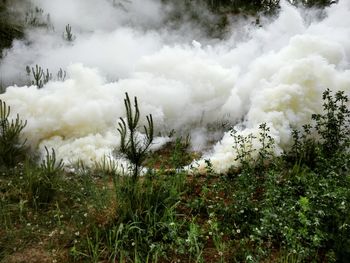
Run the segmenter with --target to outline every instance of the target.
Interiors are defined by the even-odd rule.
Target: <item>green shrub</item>
[[[328,88],[323,94],[324,105],[323,103],[324,114],[316,114],[312,115],[312,119],[316,121],[315,128],[317,132],[321,137],[320,143],[322,148],[322,152],[324,156],[331,157],[340,152],[344,152],[350,145],[350,112],[347,106],[348,99],[343,90],[336,93],[334,97],[332,96],[331,92]]]
[[[235,143],[234,147],[237,151],[237,159],[243,164],[243,168],[233,182],[236,190],[233,195],[234,200],[230,208],[232,215],[230,219],[233,225],[240,229],[243,237],[249,239],[256,259],[263,258],[277,248],[283,251],[302,262],[308,262],[316,259],[322,261],[332,262],[336,260],[343,262],[350,254],[348,246],[350,242],[350,216],[348,212],[350,208],[350,177],[349,127],[350,115],[347,106],[348,99],[342,91],[337,92],[334,97],[328,88],[323,94],[323,113],[312,116],[313,124],[304,125],[301,130],[297,130],[293,132],[294,143],[291,150],[282,157],[273,157],[270,150],[273,146],[273,140],[268,135],[268,131],[264,125],[260,127],[261,131],[259,140],[262,146],[270,145],[259,150],[258,161],[253,159],[252,141],[255,139],[252,134],[245,137],[233,132]],[[267,167],[263,160],[269,160]]]
[[[324,102],[323,107],[323,114],[313,114],[312,117],[314,124],[308,124],[303,126],[303,130],[293,130],[293,136],[294,142],[291,151],[286,153],[285,157],[290,163],[297,162],[306,165],[312,169],[320,169],[318,170],[328,169],[340,165],[345,169],[349,169],[347,159],[350,142],[350,110],[347,108],[348,98],[343,91],[337,92],[334,97],[328,88],[323,94],[323,98]]]

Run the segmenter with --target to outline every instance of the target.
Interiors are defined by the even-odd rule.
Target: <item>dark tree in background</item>
[[[0,0],[0,59],[2,55],[1,52],[4,48],[7,48],[11,46],[13,39],[23,37],[24,35],[23,31],[24,31],[22,26],[11,19],[13,15],[9,10],[9,6],[11,5],[11,1],[7,0]]]
[[[276,10],[279,6],[280,0],[181,0],[186,3],[199,4],[203,3],[208,5],[212,10],[217,11],[224,9],[224,11],[243,12],[250,12],[248,13],[257,12],[270,12]],[[328,6],[334,3],[338,2],[338,0],[289,0],[290,3],[296,5],[303,5],[307,7],[318,7],[320,8]],[[174,2],[171,0],[163,0],[163,2]]]
[[[227,23],[226,18],[227,14],[257,15],[258,14],[275,14],[279,7],[280,0],[159,0],[160,2],[174,5],[175,9],[171,15],[169,20],[177,19],[181,21],[181,17],[185,16],[189,17],[207,27],[208,35],[212,35],[217,38],[220,34],[220,30],[224,28]],[[0,59],[2,54],[2,50],[11,46],[13,39],[24,37],[25,19],[21,13],[17,13],[13,7],[17,5],[23,6],[25,5],[29,8],[36,8],[27,0],[0,0]],[[302,5],[309,8],[313,7],[322,8],[330,5],[339,1],[340,0],[288,0],[291,4],[298,5]],[[214,13],[219,14],[219,17],[213,20],[207,20],[210,18],[200,10],[202,6],[206,6]]]
[[[335,0],[301,0],[303,1],[299,1],[303,4],[308,7],[323,7],[328,6],[339,1]]]

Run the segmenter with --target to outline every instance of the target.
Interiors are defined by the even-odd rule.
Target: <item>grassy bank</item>
[[[274,142],[265,123],[260,126],[260,133],[255,139],[253,135],[244,137],[232,130],[235,141],[232,150],[236,152],[240,166],[235,166],[226,174],[214,173],[209,159],[205,174],[200,174],[195,171],[189,174],[179,167],[189,162],[194,155],[187,150],[188,139],[179,138],[159,151],[148,155],[143,163],[149,170],[144,176],[130,177],[120,172],[113,161],[106,159],[92,168],[86,168],[81,164],[75,167],[74,172],[65,170],[60,161],[56,159],[54,150],[47,149],[46,158],[38,164],[21,155],[10,163],[2,158],[0,176],[0,262],[346,262],[350,255],[350,224],[349,121],[350,113],[346,106],[347,98],[341,91],[333,95],[328,89],[324,94],[324,114],[311,116],[314,124],[296,128],[293,133],[294,143],[292,148],[281,156],[272,155]],[[255,158],[251,144],[252,140],[260,140],[261,146]],[[6,134],[6,115],[2,114],[2,134]],[[1,151],[11,148],[11,143],[4,146],[2,135]]]

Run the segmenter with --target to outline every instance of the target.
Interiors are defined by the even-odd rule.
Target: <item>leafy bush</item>
[[[285,156],[271,158],[268,151],[272,146],[260,148],[259,158],[266,159],[264,155],[270,160],[268,168],[261,170],[261,165],[252,158],[252,135],[246,137],[233,133],[237,155],[237,159],[243,163],[243,169],[234,183],[236,188],[234,195],[235,200],[231,208],[233,213],[231,222],[242,230],[242,234],[261,249],[255,249],[255,259],[264,258],[269,252],[276,248],[289,252],[301,261],[310,261],[315,257],[322,261],[331,262],[335,260],[342,263],[350,254],[348,247],[350,240],[350,218],[349,214],[350,190],[349,166],[350,162],[349,143],[349,133],[350,115],[347,106],[348,99],[341,90],[333,96],[328,88],[323,94],[323,105],[324,113],[311,116],[314,124],[304,125],[302,129],[293,131],[294,144],[290,152],[285,153]],[[266,127],[260,126],[262,130],[260,137],[265,138],[267,133]],[[267,145],[273,145],[273,141],[269,138]]]
[[[316,121],[315,128],[317,132],[321,137],[320,143],[322,148],[322,152],[324,156],[331,157],[340,152],[344,152],[350,145],[350,112],[347,106],[348,98],[344,95],[344,91],[340,91],[335,94],[335,97],[332,96],[331,92],[328,88],[323,94],[323,98],[324,102],[323,106],[325,114],[316,114],[312,115],[312,119]]]

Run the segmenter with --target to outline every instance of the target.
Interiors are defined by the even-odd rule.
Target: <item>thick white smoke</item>
[[[19,113],[22,118],[29,121],[24,133],[31,145],[54,147],[60,157],[70,164],[80,160],[90,164],[108,154],[119,144],[119,136],[116,130],[117,118],[125,115],[123,100],[125,91],[138,98],[142,115],[153,114],[157,131],[169,131],[173,129],[191,133],[194,150],[206,149],[208,141],[216,140],[215,146],[204,156],[210,158],[217,172],[224,172],[234,164],[233,138],[228,133],[211,128],[227,121],[232,125],[240,125],[242,134],[256,133],[260,123],[267,122],[277,143],[277,151],[289,145],[292,127],[308,123],[311,114],[322,111],[321,95],[325,89],[350,91],[350,2],[344,0],[326,9],[323,18],[311,17],[305,18],[305,14],[286,3],[282,4],[281,12],[277,18],[261,27],[250,25],[237,29],[233,23],[231,37],[220,41],[193,39],[189,25],[179,31],[161,27],[167,9],[154,0],[132,1],[126,5],[128,12],[112,6],[118,1],[100,0],[97,9],[96,0],[84,1],[32,0],[50,14],[55,31],[28,30],[29,43],[17,40],[7,52],[0,66],[0,75],[6,83],[16,82],[18,78],[26,82],[25,66],[39,64],[54,71],[61,67],[67,69],[68,77],[64,82],[50,81],[41,90],[34,86],[11,86],[0,97],[10,105],[13,114]],[[67,43],[62,37],[64,26],[70,23],[76,38],[73,43]]]

